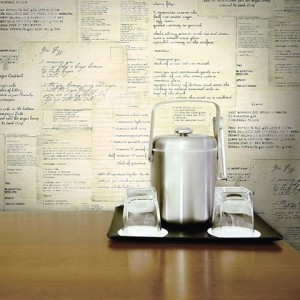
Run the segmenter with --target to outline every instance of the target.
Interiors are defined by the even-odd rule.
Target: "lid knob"
[[[190,128],[184,127],[186,128],[177,128],[175,129],[175,133],[177,133],[181,136],[187,136],[187,135],[192,133],[194,131]]]

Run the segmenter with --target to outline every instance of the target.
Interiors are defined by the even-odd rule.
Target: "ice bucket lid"
[[[178,134],[158,136],[153,139],[153,151],[156,152],[198,152],[217,151],[217,142],[215,138],[211,136],[200,134],[192,134],[192,130],[188,128],[181,128],[174,131]]]

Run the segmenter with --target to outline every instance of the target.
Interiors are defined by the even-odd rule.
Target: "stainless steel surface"
[[[183,135],[185,136],[194,132],[193,131],[191,128],[176,128],[175,131],[175,133],[177,133],[181,135],[181,136]]]
[[[214,137],[198,134],[191,134],[192,129],[188,128],[180,128],[175,130],[177,134],[160,136],[153,138],[154,118],[154,111],[160,105],[156,105],[152,112],[151,128],[150,132],[149,159],[151,162],[151,185],[157,189],[158,197],[162,219],[168,222],[179,224],[193,223],[198,222],[204,222],[211,219],[214,194],[214,190],[218,172],[218,156],[225,156],[219,151],[224,149],[224,145]],[[219,107],[214,103],[217,113],[214,122],[214,127],[215,137],[220,131],[220,122]],[[172,103],[173,101],[160,103],[162,104]],[[222,175],[226,174],[221,170]],[[220,167],[224,167],[222,162]]]
[[[217,171],[217,144],[214,138],[207,136],[159,137],[154,140],[154,153],[151,168],[151,184],[157,189],[162,219],[169,222],[180,224],[194,222],[204,222],[208,220],[212,213],[213,196]]]
[[[155,113],[159,107],[173,103],[206,103],[214,105],[216,110],[216,116],[213,118],[214,136],[217,141],[218,145],[217,155],[218,159],[218,165],[217,174],[218,178],[223,180],[227,179],[226,163],[225,157],[224,134],[224,123],[223,119],[220,115],[220,110],[219,106],[215,103],[210,101],[192,100],[174,100],[170,101],[165,101],[157,103],[152,109],[151,116],[150,134],[149,137],[148,160],[151,162],[153,159],[153,139],[154,135]]]

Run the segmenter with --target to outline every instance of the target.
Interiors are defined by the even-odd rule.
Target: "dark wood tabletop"
[[[284,241],[260,243],[229,242],[215,243],[174,241],[168,242],[163,241],[116,240],[109,239],[107,235],[113,216],[113,211],[27,211],[11,212],[0,212],[0,299],[139,299],[143,300],[152,299],[252,299],[299,299],[300,291],[300,254]]]

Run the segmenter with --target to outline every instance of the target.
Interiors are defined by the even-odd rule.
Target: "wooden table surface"
[[[283,241],[265,244],[221,243],[144,242],[112,241],[106,235],[112,219],[113,211],[48,212],[0,212],[0,299],[139,299],[143,300],[152,299],[270,299],[300,299],[300,254]]]

